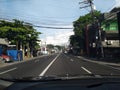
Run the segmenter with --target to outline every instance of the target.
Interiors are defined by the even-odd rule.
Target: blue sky
[[[51,26],[66,27],[72,27],[72,22],[79,18],[79,16],[83,15],[89,12],[89,8],[83,9],[78,8],[83,5],[77,4],[82,1],[84,0],[0,0],[0,18],[14,19],[15,18],[28,22],[29,22],[35,25]],[[47,43],[58,44],[63,44],[67,42],[70,35],[73,34],[72,29],[66,30],[52,29],[36,28],[36,29],[44,34],[40,35],[40,39],[47,42]],[[108,11],[113,7],[116,5],[119,6],[120,4],[120,0],[94,0],[94,4],[95,4],[97,10],[99,10],[103,12],[107,12]]]

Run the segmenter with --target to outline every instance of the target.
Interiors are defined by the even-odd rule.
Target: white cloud
[[[115,7],[120,7],[120,0],[115,0],[116,2]]]
[[[48,36],[45,36],[47,37],[41,40],[45,42],[48,44],[61,45],[67,43],[69,39],[69,36],[74,34],[72,30],[62,30],[62,31],[61,33],[61,29],[59,32],[54,33],[53,37],[52,35]]]
[[[73,35],[74,33],[72,27],[73,29],[73,24],[69,24],[67,25],[56,25],[53,27],[57,27],[68,28],[72,28],[70,29],[44,29],[45,32],[43,32],[43,36],[45,36],[40,38],[43,43],[45,44],[46,41],[46,44],[51,44],[58,45],[62,45],[68,43],[70,35]]]

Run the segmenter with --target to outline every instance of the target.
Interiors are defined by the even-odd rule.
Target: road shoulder
[[[120,66],[120,63],[113,63],[109,62],[111,63],[108,62],[100,61],[90,58],[89,59],[85,57],[80,56],[76,56],[77,58],[90,62],[101,64],[108,65],[116,66]]]

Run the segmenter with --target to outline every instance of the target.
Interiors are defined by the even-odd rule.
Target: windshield
[[[0,78],[8,79],[24,79],[22,78],[30,79],[30,77],[46,77],[50,78],[57,77],[64,77],[69,78],[76,77],[89,78],[86,76],[99,77],[106,76],[111,76],[120,75],[120,0],[0,0]]]

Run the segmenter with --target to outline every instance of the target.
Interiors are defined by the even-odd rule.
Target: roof
[[[0,45],[8,45],[9,43],[7,39],[1,38],[0,39]]]
[[[104,16],[105,20],[109,20],[113,19],[117,17],[117,14],[115,13],[105,13]]]
[[[120,7],[115,8],[117,7],[113,8],[109,13],[104,13],[104,16],[105,20],[110,20],[116,18],[117,18],[117,13],[120,12]]]
[[[111,13],[114,12],[120,11],[120,7],[116,7],[114,8],[110,11]]]

